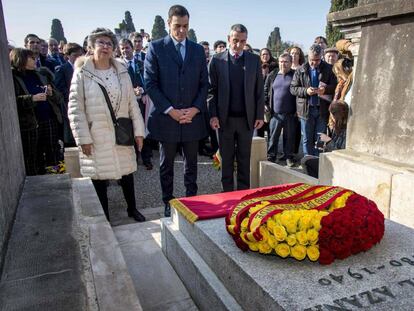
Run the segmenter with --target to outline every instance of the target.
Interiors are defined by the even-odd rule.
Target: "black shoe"
[[[171,208],[169,203],[167,203],[165,204],[164,215],[166,217],[170,217],[171,215]]]
[[[138,222],[144,222],[146,220],[144,216],[138,211],[135,209],[133,210],[128,210],[128,216],[132,218]]]
[[[153,168],[153,167],[152,163],[145,163],[144,165],[146,168],[146,170],[152,170]]]

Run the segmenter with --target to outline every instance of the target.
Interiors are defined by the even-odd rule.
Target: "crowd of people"
[[[79,146],[81,174],[91,178],[106,216],[109,220],[107,189],[108,180],[119,180],[128,206],[128,215],[138,221],[144,221],[145,217],[136,209],[133,173],[137,170],[137,161],[140,156],[147,171],[152,169],[153,148],[160,148],[160,181],[165,217],[170,215],[169,201],[173,199],[174,159],[178,151],[184,158],[184,183],[187,196],[197,195],[197,155],[211,156],[219,150],[221,157],[222,191],[244,190],[250,188],[250,157],[253,135],[267,137],[268,146],[267,153],[269,161],[283,163],[290,167],[301,164],[308,173],[317,178],[319,152],[344,148],[352,82],[352,56],[349,52],[350,42],[341,39],[333,48],[328,48],[325,37],[317,37],[307,53],[307,59],[300,46],[292,46],[276,58],[267,47],[256,53],[248,43],[248,30],[243,24],[232,25],[226,40],[217,40],[212,47],[205,40],[198,44],[187,39],[190,15],[184,6],[174,5],[168,12],[169,35],[144,46],[143,34],[135,32],[118,41],[111,29],[96,28],[86,38],[82,46],[76,43],[63,43],[51,38],[46,42],[33,33],[24,38],[24,48],[10,48],[10,57],[27,175],[46,174],[46,167],[57,165],[63,158],[62,148]],[[124,129],[120,123],[127,119],[126,133],[132,137],[132,143],[121,143],[118,139],[119,131]],[[283,150],[278,150],[280,135],[283,141]],[[304,158],[299,158],[301,148]]]

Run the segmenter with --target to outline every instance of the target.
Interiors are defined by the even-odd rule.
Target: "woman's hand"
[[[44,93],[37,93],[39,94],[32,95],[32,98],[33,102],[44,101],[46,101],[47,97],[48,96]]]
[[[49,84],[48,83],[46,92],[48,96],[52,96],[53,94],[53,90],[51,85]]]
[[[91,156],[92,152],[92,144],[83,144],[82,146],[81,144],[82,153],[83,153],[87,156]]]
[[[326,143],[332,140],[331,139],[328,135],[327,135],[323,133],[319,133],[320,137],[320,139],[321,141]]]
[[[143,147],[143,141],[145,139],[141,136],[135,136],[135,141],[139,151],[141,152],[141,151]]]

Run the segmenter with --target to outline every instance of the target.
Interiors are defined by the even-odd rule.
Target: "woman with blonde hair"
[[[109,29],[97,28],[88,37],[88,45],[91,49],[92,55],[78,58],[75,64],[75,69],[71,85],[68,108],[68,115],[74,139],[81,150],[80,157],[81,175],[91,178],[107,219],[109,220],[107,189],[108,180],[119,180],[128,206],[128,216],[133,218],[137,221],[145,221],[145,217],[136,210],[133,172],[137,171],[137,167],[133,142],[128,145],[120,144],[116,138],[116,131],[114,127],[118,127],[120,118],[126,118],[132,120],[133,133],[131,133],[140,151],[142,149],[144,132],[144,123],[138,106],[129,74],[125,65],[113,57],[113,53],[117,46],[117,40],[115,36]],[[116,117],[116,122],[112,121]]]
[[[338,82],[335,91],[334,100],[345,100],[345,97],[348,101],[349,104],[351,92],[350,91],[352,86],[353,78],[353,74],[352,59],[344,58],[337,61],[333,66],[333,71],[337,78]]]

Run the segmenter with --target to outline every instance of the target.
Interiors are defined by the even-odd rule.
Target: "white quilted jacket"
[[[133,146],[120,146],[115,144],[115,134],[112,119],[103,94],[98,84],[105,85],[97,74],[91,57],[80,57],[75,64],[75,69],[71,84],[68,108],[68,116],[73,135],[78,146],[85,144],[93,144],[92,155],[88,157],[80,151],[80,169],[83,176],[101,180],[112,179],[118,179],[133,172],[137,169],[135,152]],[[131,81],[126,66],[114,58],[112,62],[117,71],[121,87],[121,102],[119,111],[116,113],[116,117],[129,117],[133,120],[134,136],[144,136],[144,122],[136,100]]]

